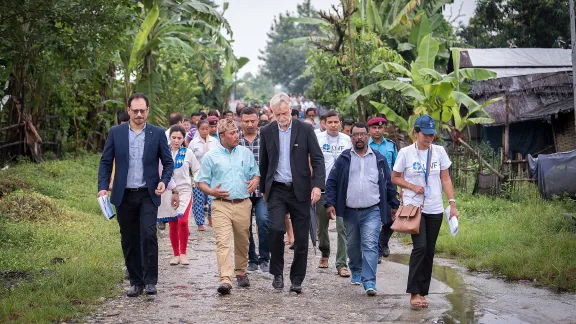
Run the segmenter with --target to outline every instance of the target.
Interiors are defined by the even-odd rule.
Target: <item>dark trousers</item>
[[[274,275],[282,275],[284,267],[284,252],[285,246],[284,239],[284,235],[286,231],[285,222],[285,215],[289,212],[293,228],[294,236],[294,256],[290,274],[290,281],[300,283],[304,280],[306,273],[310,223],[310,211],[311,201],[298,201],[292,187],[287,187],[281,184],[274,183],[268,196],[267,201],[270,220],[269,241],[271,256],[270,269],[270,273]]]
[[[393,223],[394,222],[390,221],[385,224],[382,224],[382,225],[379,237],[379,256],[383,256],[383,248],[388,247],[389,241],[394,231],[391,228],[391,227]]]
[[[137,191],[126,190],[123,197],[122,203],[117,207],[118,221],[120,226],[121,242],[126,266],[129,274],[131,285],[157,284],[158,272],[158,245],[156,223],[158,208],[153,203],[147,190]]]
[[[253,216],[255,216],[258,230],[258,255],[256,252],[256,246],[254,241],[252,225],[252,216],[250,222],[249,257],[249,263],[260,264],[264,262],[269,262],[270,256],[268,240],[269,222],[268,210],[263,198],[261,197],[251,197]]]
[[[430,214],[422,213],[420,228],[420,233],[417,235],[412,235],[413,248],[411,253],[409,265],[409,270],[407,288],[407,293],[418,294],[424,296],[428,295],[432,274],[434,253],[437,239],[443,220],[443,214]]]

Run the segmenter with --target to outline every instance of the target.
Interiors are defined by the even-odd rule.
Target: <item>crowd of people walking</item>
[[[193,215],[198,231],[206,231],[206,219],[217,240],[215,250],[219,273],[218,292],[224,295],[232,292],[234,280],[239,288],[250,287],[248,274],[257,270],[273,275],[271,286],[278,291],[284,289],[284,264],[286,247],[294,250],[292,264],[289,271],[290,291],[301,294],[306,276],[310,229],[315,228],[321,255],[318,268],[328,268],[331,250],[328,227],[331,220],[336,220],[336,271],[340,277],[349,278],[351,285],[361,285],[368,296],[377,295],[376,276],[378,264],[390,254],[388,242],[392,233],[391,226],[405,220],[402,216],[406,206],[418,207],[419,229],[412,234],[413,249],[410,258],[406,292],[410,294],[410,305],[417,308],[428,307],[427,296],[431,279],[435,245],[442,222],[444,207],[442,193],[447,194],[451,217],[459,217],[449,172],[451,163],[443,147],[433,144],[437,126],[431,116],[421,115],[414,123],[414,143],[398,150],[396,142],[386,138],[386,116],[377,116],[364,123],[345,120],[333,109],[324,114],[316,127],[318,111],[310,101],[278,92],[265,107],[237,105],[235,112],[199,111],[186,118],[177,112],[170,115],[168,131],[147,122],[149,103],[145,94],[134,94],[129,99],[126,113],[120,117],[124,123],[111,128],[101,158],[98,177],[98,196],[108,195],[115,206],[121,234],[121,243],[130,282],[129,297],[157,293],[158,269],[158,246],[157,231],[168,223],[173,255],[170,265],[188,265],[187,244],[190,233],[188,219]],[[256,222],[257,245],[252,228],[253,218]],[[300,109],[292,109],[296,102]]]

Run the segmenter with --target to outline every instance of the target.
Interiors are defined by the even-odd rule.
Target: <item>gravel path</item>
[[[285,289],[280,293],[271,287],[272,275],[258,272],[249,275],[251,288],[238,288],[235,284],[230,296],[220,296],[216,291],[218,284],[214,235],[210,228],[205,232],[197,232],[195,226],[191,226],[188,253],[191,262],[189,266],[169,266],[168,262],[172,255],[167,230],[160,232],[160,267],[158,295],[150,297],[129,298],[122,294],[115,298],[104,301],[100,311],[85,318],[88,323],[221,323],[225,322],[276,323],[318,323],[322,322],[355,323],[377,322],[382,323],[576,323],[576,296],[567,294],[561,295],[523,283],[508,283],[487,275],[472,274],[447,260],[437,259],[429,297],[430,308],[418,310],[410,309],[405,291],[407,274],[408,247],[399,245],[393,238],[390,249],[394,254],[378,267],[377,279],[378,297],[367,297],[361,287],[350,285],[349,278],[338,278],[334,265],[335,252],[330,259],[330,269],[318,269],[320,254],[310,246],[308,262],[308,271],[301,296],[289,292],[288,270],[292,259],[291,251],[286,248]],[[333,247],[335,248],[336,233],[330,232]],[[122,288],[127,290],[129,282],[123,281]]]

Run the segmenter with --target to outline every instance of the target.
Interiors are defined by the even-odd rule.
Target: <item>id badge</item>
[[[429,187],[428,185],[424,187],[424,195],[425,197],[429,197],[430,195],[430,185]]]

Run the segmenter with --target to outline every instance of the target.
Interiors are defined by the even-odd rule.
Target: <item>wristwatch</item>
[[[456,203],[455,199],[450,199],[448,200],[450,204],[450,202]]]
[[[179,194],[179,192],[175,190],[172,190],[172,194]]]

